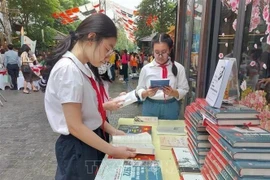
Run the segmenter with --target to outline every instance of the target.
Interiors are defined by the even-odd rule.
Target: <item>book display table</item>
[[[147,125],[152,126],[152,137],[153,143],[155,147],[155,154],[156,160],[159,160],[161,164],[161,168],[162,172],[163,180],[171,180],[180,179],[179,173],[176,164],[175,160],[173,156],[172,151],[171,149],[167,150],[164,150],[160,148],[159,135],[157,135],[157,131],[156,130],[158,125],[167,126],[182,127],[186,126],[183,120],[160,120],[159,119],[158,124],[148,124],[144,123],[140,124],[136,123],[136,125]],[[118,126],[121,125],[133,125],[134,123],[134,119],[128,118],[120,118],[118,122]],[[171,135],[166,135],[169,136]]]

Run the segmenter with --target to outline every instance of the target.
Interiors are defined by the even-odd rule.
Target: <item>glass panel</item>
[[[269,1],[267,4],[267,0],[261,1],[263,0],[253,0],[253,2],[246,1],[247,3],[247,12],[246,21],[245,27],[246,31],[244,34],[244,38],[242,52],[242,56],[240,64],[239,75],[239,82],[246,84],[247,89],[242,89],[246,92],[255,90],[258,80],[262,78],[269,77],[270,75],[270,30]],[[247,93],[242,93],[242,97]]]
[[[203,0],[196,0],[194,6],[193,30],[192,46],[191,50],[189,74],[190,96],[188,104],[194,101],[196,97],[197,82],[198,62],[200,39],[200,31],[202,28],[202,20],[203,4]]]
[[[189,38],[190,34],[190,30],[193,22],[192,14],[192,10],[193,0],[187,0],[186,14],[185,19],[185,23],[184,40],[184,52],[184,66],[187,67],[188,67],[190,63],[189,58],[189,54],[191,47],[189,47],[189,44],[190,40]],[[190,73],[186,67],[187,78],[189,82],[190,90],[190,92],[186,95],[187,101],[185,105],[187,105],[191,102],[192,98],[191,99],[192,92],[191,87],[191,83],[189,79],[189,73]]]
[[[228,0],[221,0],[222,4],[222,6],[220,14],[220,26],[219,30],[218,49],[217,54],[218,56],[216,60],[221,59],[225,57],[232,57],[232,54],[234,46],[234,41],[236,29],[237,18],[238,6],[236,5],[231,5],[230,1]]]

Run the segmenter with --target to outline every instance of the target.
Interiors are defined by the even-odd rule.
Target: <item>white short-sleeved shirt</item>
[[[50,77],[47,84],[45,96],[45,109],[47,116],[49,122],[54,132],[60,133],[61,134],[68,135],[69,133],[67,126],[66,120],[63,113],[62,104],[69,103],[82,103],[82,110],[81,108],[83,122],[89,129],[94,130],[98,128],[102,123],[102,119],[100,114],[98,110],[98,102],[97,98],[96,93],[91,84],[88,77],[94,77],[90,69],[79,61],[71,52],[68,52],[62,56],[64,57],[58,61],[53,68],[50,74]]]
[[[149,88],[150,86],[150,80],[158,79],[162,79],[162,69],[159,65],[154,59],[153,61],[143,67],[140,73],[138,84],[136,90],[140,98],[140,99],[144,100],[142,97],[142,92]],[[178,91],[180,97],[176,100],[179,100],[183,98],[189,90],[189,86],[187,81],[184,67],[179,63],[178,62],[174,62],[175,65],[177,69],[177,74],[176,78],[172,72],[172,67],[173,63],[169,60],[166,67],[168,71],[168,75],[167,77],[170,81],[170,86]],[[164,96],[164,94],[162,90],[158,90],[156,94],[152,97],[148,97],[155,100],[164,100],[164,97],[167,99],[171,99],[174,97],[166,95]]]

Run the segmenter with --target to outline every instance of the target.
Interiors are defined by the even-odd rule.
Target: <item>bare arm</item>
[[[109,144],[103,140],[91,130],[86,126],[83,123],[81,113],[81,104],[79,103],[67,103],[62,105],[67,124],[70,133],[74,136],[90,146],[96,149],[114,157],[119,158],[124,158],[133,157],[137,154],[132,153],[136,150],[130,148],[124,147],[115,147]]]

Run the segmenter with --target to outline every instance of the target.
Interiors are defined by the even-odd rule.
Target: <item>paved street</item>
[[[43,101],[44,94],[42,92],[32,93],[28,95],[21,92],[23,91],[14,91],[8,90],[4,91],[0,91],[9,102],[4,102],[4,107],[0,107],[0,180],[50,180],[54,179],[56,164],[54,149],[55,142],[58,136],[56,133],[52,132],[45,115]],[[110,118],[110,122],[115,126],[119,117],[133,117],[140,114],[141,105],[134,104],[113,113]],[[120,92],[130,90],[136,87],[137,81],[131,80],[128,85],[119,82],[115,83],[111,86],[110,93],[111,97],[117,96]]]

